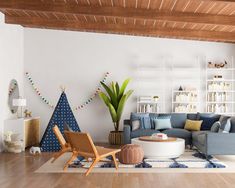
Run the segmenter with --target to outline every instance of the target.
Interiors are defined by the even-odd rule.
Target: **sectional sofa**
[[[149,136],[155,133],[161,132],[166,134],[172,137],[177,137],[185,139],[185,145],[195,146],[198,150],[206,155],[235,155],[235,117],[231,117],[208,113],[198,113],[192,114],[180,113],[158,114],[154,113],[146,114],[141,114],[132,113],[130,120],[124,120],[124,126],[123,130],[124,138],[124,143],[126,144],[131,143],[131,139],[142,136]],[[162,116],[170,116],[170,120],[172,128],[163,130],[155,130],[153,119]],[[218,121],[222,123],[228,120],[228,118],[231,123],[231,127],[229,133],[216,132],[212,132],[211,128],[214,123]],[[189,131],[184,129],[185,123],[187,119],[192,120],[202,120],[202,129],[199,131]],[[133,122],[132,118],[133,114],[136,118],[139,116],[144,123],[144,127],[141,127],[136,130],[133,130],[132,123]]]

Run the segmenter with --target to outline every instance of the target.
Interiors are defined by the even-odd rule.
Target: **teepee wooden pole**
[[[66,88],[65,86],[61,85],[60,87],[62,92],[65,92]]]

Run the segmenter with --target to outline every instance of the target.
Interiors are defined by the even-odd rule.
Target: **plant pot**
[[[114,145],[119,145],[123,144],[123,131],[110,131],[109,136],[109,144]]]

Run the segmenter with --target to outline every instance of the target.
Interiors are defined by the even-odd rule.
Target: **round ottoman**
[[[142,162],[144,156],[144,152],[142,148],[141,147],[141,146],[134,144],[129,144],[122,146],[121,151],[119,154],[119,161],[124,164],[137,164]]]

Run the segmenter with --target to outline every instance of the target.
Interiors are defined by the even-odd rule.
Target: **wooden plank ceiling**
[[[11,24],[19,24],[25,27],[38,28],[44,28],[68,30],[83,31],[89,31],[103,33],[111,33],[133,35],[173,38],[211,41],[235,43],[235,0],[146,0],[0,0],[0,11],[5,14],[5,22]]]

